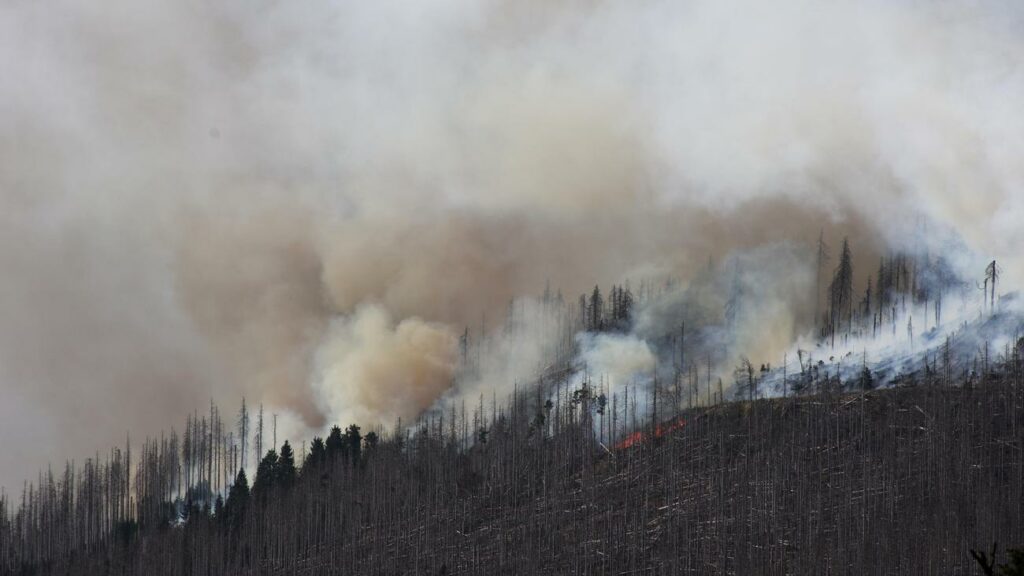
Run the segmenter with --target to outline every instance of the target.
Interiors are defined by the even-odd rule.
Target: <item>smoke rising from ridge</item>
[[[450,387],[457,364],[457,340],[445,326],[428,324],[417,318],[406,318],[395,326],[385,310],[377,306],[361,307],[353,316],[336,322],[321,349],[318,360],[320,375],[313,385],[320,401],[337,421],[365,423],[392,422],[400,418],[408,423],[425,410]]]
[[[46,4],[12,1],[0,8],[0,66],[12,80],[0,87],[0,357],[1,417],[17,443],[0,458],[0,485],[16,485],[30,468],[172,424],[211,397],[226,407],[243,395],[293,417],[296,434],[344,418],[383,419],[423,410],[457,374],[451,357],[463,327],[495,329],[513,297],[538,293],[548,279],[570,302],[595,285],[669,275],[690,281],[712,261],[751,259],[746,269],[780,307],[736,344],[784,350],[809,324],[814,302],[792,291],[807,287],[815,271],[796,245],[812,245],[823,226],[833,242],[848,234],[865,265],[856,269],[861,286],[881,253],[918,241],[918,221],[965,239],[964,270],[975,273],[972,250],[1003,262],[1007,286],[1023,281],[1024,137],[1021,8],[1011,3],[807,2],[467,2],[340,4],[118,1],[103,8],[66,0]],[[479,385],[507,386],[516,368],[494,360]],[[390,405],[408,383],[420,383],[405,405]],[[516,359],[540,356],[497,339]]]

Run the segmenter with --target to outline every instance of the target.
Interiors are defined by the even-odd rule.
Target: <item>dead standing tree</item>
[[[983,289],[983,309],[987,302],[990,314],[995,311],[995,299],[997,282],[1001,272],[1001,268],[997,264],[994,259],[986,268]]]
[[[239,439],[241,444],[240,449],[240,454],[241,458],[240,465],[242,469],[246,469],[247,459],[247,440],[249,429],[250,416],[246,404],[245,398],[243,397],[238,419],[237,423]]]

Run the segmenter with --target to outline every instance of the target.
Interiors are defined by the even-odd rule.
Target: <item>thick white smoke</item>
[[[608,394],[620,393],[624,386],[633,382],[648,380],[655,371],[657,364],[657,358],[647,343],[633,335],[619,335],[601,334],[593,335],[585,333],[579,335],[578,342],[581,350],[580,359],[584,362],[585,370],[594,375],[598,375]]]
[[[0,181],[0,416],[13,440],[0,458],[0,485],[18,484],[26,469],[171,425],[212,396],[224,407],[261,399],[303,433],[344,418],[383,419],[414,413],[459,375],[449,354],[466,327],[487,326],[490,344],[523,362],[489,360],[469,389],[505,385],[544,356],[496,334],[512,297],[537,293],[547,280],[563,291],[568,306],[594,285],[668,274],[688,281],[733,254],[756,254],[759,246],[812,245],[823,226],[835,240],[849,234],[860,256],[913,244],[923,222],[947,228],[974,252],[1002,261],[1006,287],[1023,281],[1024,137],[1021,7],[1011,2],[753,1],[472,1],[318,3],[114,0],[101,6],[69,0],[42,3],[12,0],[0,11]],[[778,311],[758,319],[756,336],[730,344],[783,350],[813,315],[813,299],[794,295],[814,272],[795,249],[764,249],[756,269]],[[392,397],[403,382],[417,387],[405,399]],[[862,285],[874,262],[856,271]]]

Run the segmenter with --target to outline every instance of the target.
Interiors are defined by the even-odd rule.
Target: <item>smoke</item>
[[[235,395],[264,400],[270,404],[297,413],[309,426],[320,427],[325,423],[324,415],[304,384],[313,366],[313,354],[328,328],[330,310],[320,280],[322,263],[313,243],[315,221],[312,215],[287,206],[275,210],[243,211],[238,215],[193,214],[183,218],[184,234],[175,257],[175,277],[179,300],[224,370],[222,377],[237,383],[229,387]],[[226,398],[231,406],[239,400]]]
[[[579,345],[581,350],[580,359],[586,364],[586,369],[596,375],[600,375],[608,392],[615,393],[635,379],[647,380],[656,368],[657,358],[646,342],[632,335],[623,336],[604,334],[594,335],[583,333],[578,336]]]
[[[359,308],[351,317],[339,318],[333,324],[317,355],[318,373],[313,385],[321,404],[340,422],[367,423],[392,422],[400,418],[408,423],[429,407],[452,384],[457,364],[457,341],[446,327],[425,322],[417,318],[407,318],[395,325],[385,309],[371,305]]]
[[[1024,144],[1021,6],[1000,2],[775,2],[430,1],[329,4],[119,0],[102,8],[70,0],[41,4],[17,0],[0,5],[0,66],[11,80],[0,86],[0,375],[5,429],[25,441],[0,455],[0,484],[14,485],[34,467],[141,434],[169,428],[197,405],[263,401],[301,433],[351,419],[366,424],[414,414],[445,394],[469,394],[509,385],[544,367],[552,347],[565,353],[567,328],[524,320],[516,331],[502,327],[511,300],[538,293],[548,280],[569,306],[593,285],[672,276],[681,282],[673,298],[694,307],[643,308],[634,333],[662,357],[662,343],[650,341],[688,317],[695,333],[735,354],[773,356],[809,329],[813,310],[813,244],[824,227],[836,258],[840,237],[849,235],[857,255],[856,284],[862,287],[880,255],[941,234],[964,243],[948,260],[964,275],[980,276],[979,261],[1000,259],[1006,287],[1022,282]],[[484,351],[473,375],[459,374],[459,334],[485,325]],[[734,320],[698,317],[696,303],[727,304],[734,287],[742,293]]]

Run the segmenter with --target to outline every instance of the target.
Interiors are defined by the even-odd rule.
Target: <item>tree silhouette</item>
[[[275,450],[270,449],[261,461],[257,468],[256,476],[253,483],[252,490],[254,496],[261,502],[265,502],[275,482],[277,475],[278,456]]]
[[[836,270],[830,288],[830,326],[831,344],[835,346],[835,334],[842,328],[842,323],[846,320],[848,333],[852,328],[853,308],[853,276],[852,255],[848,239],[844,238],[839,265]]]
[[[345,443],[351,463],[356,464],[360,462],[361,458],[361,450],[362,438],[360,432],[360,428],[358,425],[352,424],[345,430]]]
[[[603,322],[603,312],[604,302],[599,288],[596,284],[591,295],[588,307],[588,329],[591,331],[601,331]]]
[[[294,484],[296,477],[295,461],[293,451],[287,439],[281,447],[281,452],[275,467],[275,484],[281,488],[288,489]]]
[[[326,441],[326,453],[329,460],[334,460],[345,456],[347,446],[341,430],[339,426],[335,425],[331,430]]]
[[[364,438],[364,442],[366,446],[367,452],[372,451],[378,444],[380,440],[379,435],[375,432],[371,430]]]
[[[314,438],[311,444],[310,452],[302,466],[304,472],[308,467],[314,469],[322,466],[327,459],[327,450],[323,439],[319,436]]]
[[[229,491],[227,500],[224,505],[224,519],[233,526],[237,527],[242,523],[246,509],[248,505],[250,495],[249,484],[244,469],[239,469],[234,481]]]

